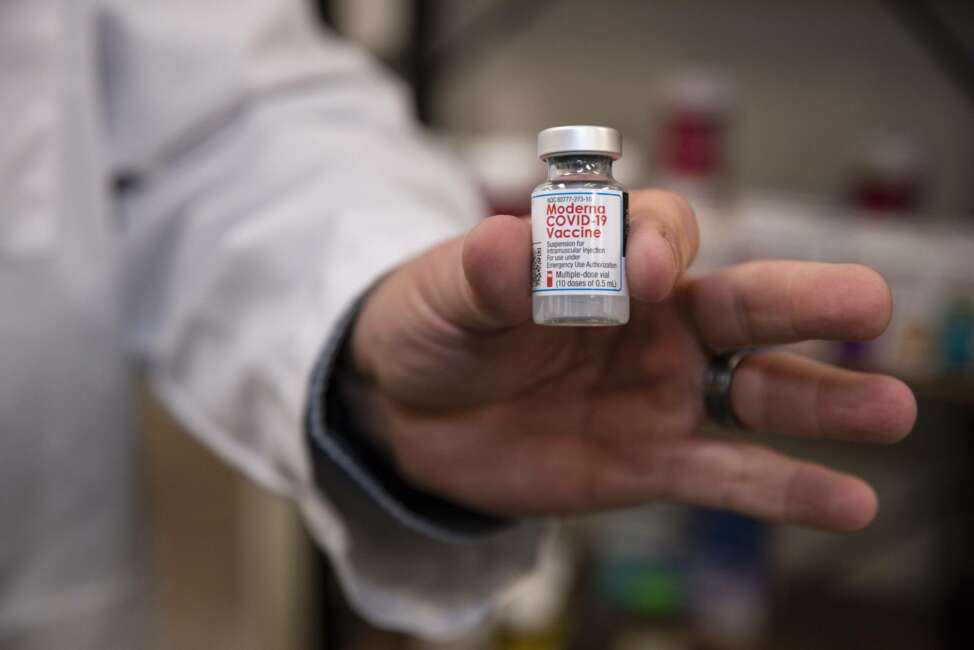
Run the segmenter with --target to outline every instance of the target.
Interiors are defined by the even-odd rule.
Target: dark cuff
[[[371,289],[357,300],[340,320],[313,372],[306,412],[306,434],[316,482],[320,490],[338,473],[369,496],[373,502],[405,526],[435,539],[452,542],[474,541],[511,525],[511,520],[470,509],[419,488],[409,482],[398,469],[391,454],[365,424],[355,400],[349,397],[348,383],[356,381],[355,370],[350,358],[350,340],[354,322]]]

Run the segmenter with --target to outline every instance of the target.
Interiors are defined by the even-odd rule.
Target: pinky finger
[[[871,522],[877,511],[877,497],[872,488],[862,479],[809,462],[795,459],[756,445],[700,438],[675,443],[661,451],[659,459],[665,470],[661,496],[666,500],[713,508],[727,509],[758,518],[839,531],[859,530]]]

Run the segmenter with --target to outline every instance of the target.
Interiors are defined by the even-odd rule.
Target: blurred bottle
[[[948,271],[946,275],[946,295],[942,317],[940,346],[941,366],[945,374],[974,376],[974,236],[970,233],[959,233],[949,239],[947,257]]]
[[[604,650],[685,650],[690,647],[684,622],[686,607],[686,509],[674,506],[660,505],[652,507],[621,511],[601,516],[594,520],[588,593],[590,600],[585,607],[586,621],[590,621],[576,648]]]
[[[719,202],[728,196],[727,137],[733,120],[734,90],[730,81],[718,72],[705,68],[687,68],[677,73],[664,85],[661,116],[658,129],[658,144],[656,148],[657,180],[660,186],[683,195],[691,201]]]
[[[943,364],[946,373],[952,375],[966,375],[971,374],[974,367],[974,298],[970,295],[954,294],[948,302],[944,320],[942,344]]]
[[[903,135],[887,134],[874,138],[866,144],[852,172],[848,193],[848,203],[855,209],[875,217],[884,217],[913,213],[919,208],[925,186],[926,172],[922,157],[916,147]]]
[[[694,511],[691,526],[691,545],[688,574],[689,623],[695,647],[700,650],[751,650],[766,646],[770,611],[769,580],[769,527],[762,522],[733,513],[711,510]]]

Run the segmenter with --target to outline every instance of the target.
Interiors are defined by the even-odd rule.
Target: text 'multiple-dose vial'
[[[628,193],[612,176],[612,162],[621,156],[621,136],[616,129],[597,126],[562,126],[542,130],[538,136],[538,155],[547,166],[547,179],[532,192],[532,282],[534,323],[545,325],[568,326],[604,326],[626,324],[629,318],[629,298],[625,276],[625,255],[628,220]]]

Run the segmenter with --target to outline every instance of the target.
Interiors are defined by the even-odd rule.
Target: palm
[[[629,325],[615,328],[547,328],[528,323],[491,336],[457,330],[446,340],[440,331],[424,350],[415,350],[407,357],[426,359],[425,368],[402,368],[386,388],[392,407],[411,412],[409,428],[428,436],[463,437],[458,441],[442,440],[434,446],[451,450],[451,461],[461,474],[501,472],[506,479],[496,482],[490,496],[492,506],[503,500],[505,511],[529,512],[585,510],[592,507],[585,493],[591,478],[583,468],[607,462],[621,465],[615,472],[650,462],[657,446],[690,433],[702,417],[699,380],[705,357],[673,300],[659,305],[635,305]],[[634,424],[639,418],[652,423],[651,428],[640,427],[639,458],[633,458],[633,447],[627,437],[635,433]],[[466,457],[452,456],[458,445],[476,452]],[[565,462],[577,464],[571,471],[565,471]],[[475,493],[468,498],[479,502]],[[468,461],[471,467],[457,466]]]

